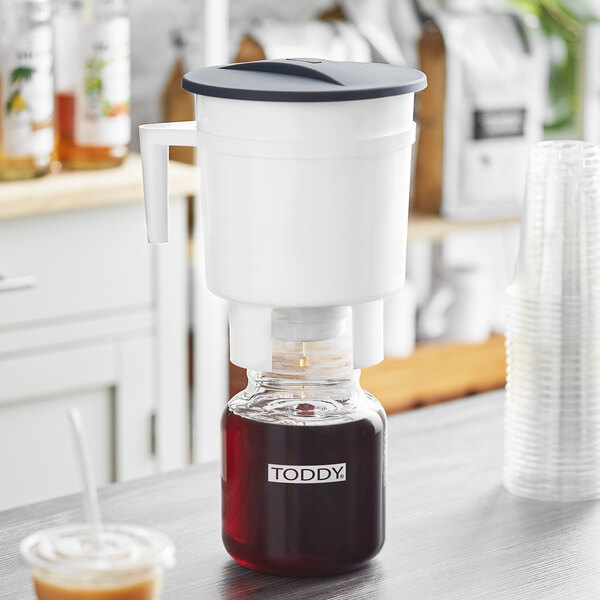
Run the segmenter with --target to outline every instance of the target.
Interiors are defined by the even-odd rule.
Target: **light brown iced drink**
[[[33,577],[36,594],[39,600],[154,600],[160,597],[160,577],[152,576],[150,579],[136,583],[121,585],[117,583],[90,588],[73,587],[56,582],[51,582],[42,578]]]
[[[26,538],[21,545],[21,552],[32,568],[32,574],[35,590],[39,600],[158,600],[162,584],[163,569],[174,564],[174,547],[170,540],[158,532],[128,525],[105,525],[102,535],[101,545],[97,545],[89,525],[73,525],[45,530]]]

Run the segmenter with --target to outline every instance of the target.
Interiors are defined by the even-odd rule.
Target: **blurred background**
[[[378,396],[389,415],[503,386],[505,381],[504,338],[504,294],[512,277],[519,243],[518,226],[529,148],[540,139],[573,138],[600,142],[600,2],[593,0],[218,0],[2,0],[0,9],[0,509],[77,491],[78,484],[65,410],[80,407],[89,437],[99,484],[135,478],[219,457],[219,417],[226,400],[245,386],[245,373],[228,362],[226,307],[205,288],[193,149],[172,148],[170,244],[150,247],[145,240],[137,125],[147,122],[194,120],[193,98],[179,87],[183,72],[206,65],[274,58],[308,56],[340,60],[388,62],[420,68],[428,75],[429,87],[416,97],[417,137],[414,153],[406,285],[385,307],[385,361],[362,372],[362,386]]]

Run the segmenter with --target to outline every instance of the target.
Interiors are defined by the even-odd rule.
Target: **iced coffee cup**
[[[164,569],[174,565],[174,546],[168,538],[158,532],[134,526],[117,524],[104,526],[100,544],[95,540],[90,525],[80,524],[53,528],[41,531],[26,538],[21,545],[22,556],[31,567],[34,586],[38,600],[157,600],[160,594]]]

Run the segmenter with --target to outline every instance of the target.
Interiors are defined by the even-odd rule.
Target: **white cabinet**
[[[8,404],[1,409],[0,430],[0,481],[0,506],[7,507],[42,500],[48,497],[72,493],[79,489],[77,465],[74,459],[66,414],[68,409],[74,407],[80,409],[88,435],[95,473],[99,486],[115,479],[115,458],[112,444],[113,394],[110,388],[74,392],[72,390],[53,397],[34,398]]]
[[[121,207],[59,213],[38,217],[0,222],[0,275],[7,282],[23,279],[31,282],[28,286],[0,293],[0,326],[12,326],[59,318],[72,318],[101,311],[148,306],[152,303],[152,265],[151,248],[146,244],[142,221],[136,228],[136,221],[141,215],[140,207],[136,205]]]
[[[172,198],[170,244],[150,247],[146,242],[142,204],[136,203],[10,219],[0,220],[0,509],[77,491],[79,484],[66,412],[71,406],[80,408],[90,444],[98,484],[139,477],[188,464],[190,427],[187,353],[187,208],[185,198]]]
[[[146,335],[137,339],[109,344],[82,345],[66,350],[58,350],[0,361],[0,380],[11,385],[0,392],[0,505],[6,507],[74,492],[80,488],[67,412],[72,406],[80,409],[88,438],[96,476],[100,485],[128,476],[138,476],[155,472],[151,444],[151,423],[153,408],[150,376],[142,374],[152,372],[152,338]]]

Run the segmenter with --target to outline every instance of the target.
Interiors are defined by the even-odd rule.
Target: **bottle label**
[[[29,31],[12,34],[3,40],[0,55],[0,92],[1,99],[0,118],[3,153],[10,156],[29,156],[45,158],[52,152],[54,145],[53,114],[54,108],[52,62],[52,31],[49,25],[35,28]]]
[[[474,140],[491,139],[509,137],[523,137],[525,134],[526,110],[522,108],[506,109],[480,110],[474,110]]]
[[[90,25],[85,30],[82,37],[79,77],[76,83],[75,122],[75,141],[78,146],[111,146],[128,144],[131,136],[130,103],[130,30],[128,17],[117,17],[107,21]]]
[[[292,465],[270,464],[269,462],[267,472],[268,478],[268,482],[296,484],[309,484],[341,482],[346,481],[346,463],[342,463],[319,465]]]

